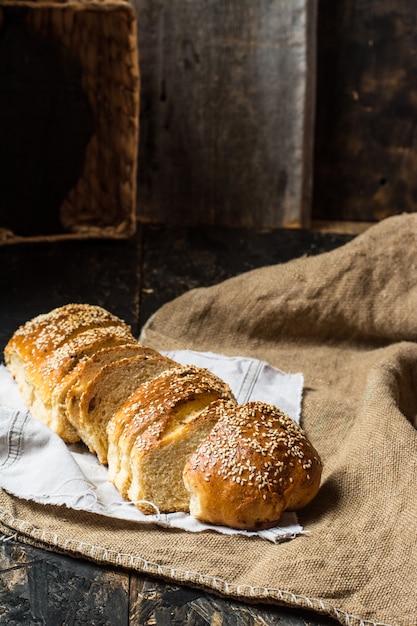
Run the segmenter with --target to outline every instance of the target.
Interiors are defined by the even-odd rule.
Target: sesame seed
[[[209,465],[214,474],[240,487],[255,487],[261,498],[270,498],[268,494],[281,493],[296,483],[294,479],[296,466],[308,469],[312,462],[308,443],[302,428],[276,407],[260,402],[252,402],[239,406],[220,399],[212,409],[217,413],[218,421],[209,435],[193,456],[193,465],[198,473],[200,467]]]

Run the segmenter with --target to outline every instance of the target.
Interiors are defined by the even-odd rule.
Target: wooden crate
[[[136,14],[131,5],[123,0],[43,0],[15,2],[0,0],[0,244],[46,238],[129,237],[136,229],[137,156],[139,125],[139,76]]]

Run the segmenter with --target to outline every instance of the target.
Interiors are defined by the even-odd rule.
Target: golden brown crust
[[[92,305],[72,303],[56,308],[47,313],[40,314],[19,327],[12,336],[5,348],[5,357],[10,353],[17,353],[21,359],[30,362],[32,356],[41,359],[61,345],[75,334],[87,329],[113,325],[122,326],[129,330],[128,326],[118,318],[101,307]],[[35,361],[34,367],[38,366]]]
[[[124,432],[124,441],[132,444],[136,455],[146,453],[159,445],[160,441],[168,436],[170,431],[174,429],[179,424],[185,424],[192,420],[194,414],[199,413],[212,402],[220,398],[227,399],[232,402],[232,393],[229,386],[216,376],[205,369],[192,366],[184,366],[171,369],[152,381],[144,388],[138,389],[133,401],[135,418],[129,421],[129,426]],[[132,410],[130,402],[126,408],[128,413]]]
[[[259,530],[274,526],[284,510],[295,510],[305,506],[315,497],[320,485],[322,465],[318,454],[299,426],[277,408],[263,402],[252,402],[237,407],[221,401],[209,407],[216,412],[218,419],[215,427],[189,460],[184,469],[184,482],[191,495],[191,513],[204,522],[249,530]]]
[[[100,307],[82,304],[69,304],[38,316],[18,328],[7,344],[4,354],[6,364],[15,380],[20,391],[33,416],[42,421],[51,428],[67,442],[79,441],[79,437],[64,415],[54,411],[54,393],[57,387],[76,364],[85,357],[104,347],[129,342],[136,342],[129,328],[124,322]]]
[[[55,387],[71,370],[82,359],[91,355],[105,347],[125,344],[127,339],[135,340],[124,326],[115,325],[88,329],[78,334],[44,357],[34,355],[29,364],[28,378],[33,381],[42,397],[49,397]]]
[[[149,452],[162,444],[173,430],[193,420],[209,403],[218,398],[225,398],[232,400],[233,396],[229,386],[223,381],[206,369],[193,366],[178,366],[164,372],[138,388],[110,421],[107,429],[109,440],[109,478],[126,498],[132,482],[132,477],[140,471],[141,460]],[[135,500],[144,499],[145,495],[138,492],[139,487],[134,495],[131,491],[129,497]],[[183,490],[181,475],[181,482],[172,485],[172,490]],[[161,510],[165,510],[164,504],[160,502]]]

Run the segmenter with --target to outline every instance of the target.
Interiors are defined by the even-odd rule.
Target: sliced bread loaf
[[[103,369],[108,364],[124,358],[141,355],[155,356],[159,354],[154,350],[144,347],[132,338],[127,338],[119,344],[115,342],[110,334],[104,342],[103,347],[98,347],[98,351],[85,356],[57,383],[52,392],[52,403],[51,407],[52,421],[56,423],[67,421],[66,406],[66,399],[69,391],[74,398],[72,404],[75,411],[77,410],[76,404],[79,400],[89,381]]]
[[[80,332],[72,332],[71,337],[64,340],[56,347],[43,348],[43,343],[38,344],[34,338],[32,352],[27,351],[26,345],[23,355],[11,345],[5,351],[5,357],[6,363],[17,383],[19,390],[33,417],[43,422],[52,429],[67,442],[78,441],[79,437],[64,415],[55,415],[52,411],[52,396],[55,388],[61,381],[75,366],[83,358],[106,346],[124,343],[128,340],[135,341],[129,329],[123,322],[109,326],[91,327]],[[25,339],[25,344],[30,343]]]
[[[106,430],[107,424],[114,414],[125,402],[135,389],[145,382],[155,377],[163,371],[176,365],[174,361],[158,354],[158,356],[141,355],[119,360],[105,366],[89,381],[80,397],[69,392],[66,399],[66,413],[69,420],[91,452],[96,453],[101,464],[107,464],[108,439]]]
[[[229,385],[205,369],[192,366],[178,366],[161,374],[136,390],[110,421],[108,426],[109,446],[109,478],[122,494],[134,502],[144,513],[153,511],[146,502],[152,502],[162,513],[178,510],[188,511],[189,497],[182,479],[182,472],[187,459],[215,424],[210,415],[203,412],[206,407],[219,398],[234,400]]]

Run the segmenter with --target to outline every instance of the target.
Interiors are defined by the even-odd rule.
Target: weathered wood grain
[[[138,213],[142,220],[167,223],[228,225],[251,227],[275,227],[285,225],[306,225],[310,213],[315,69],[315,28],[316,0],[263,0],[259,2],[206,0],[159,2],[132,0],[137,10],[141,76],[141,100]]]
[[[174,624],[185,626],[269,626],[335,626],[335,621],[324,616],[319,616],[308,611],[261,605],[257,606],[222,598],[202,591],[115,570],[109,567],[100,567],[88,562],[48,552],[8,539],[0,542],[0,623],[15,626],[23,624],[43,624],[47,626],[78,626],[83,624],[98,626],[168,626]]]
[[[225,599],[196,589],[188,588],[143,577],[132,576],[130,591],[131,600],[130,611],[130,624],[137,626],[167,626],[171,624],[181,624],[181,626],[205,626],[209,624],[213,626],[331,626],[336,623],[329,618],[317,616],[308,611],[295,611],[281,607],[248,605],[231,599]]]
[[[128,623],[129,585],[129,574],[114,571],[109,568],[102,568],[90,563],[73,559],[11,541],[0,542],[0,623],[15,626],[23,624],[43,624],[47,626],[85,624],[93,624],[97,626],[111,626]]]
[[[314,180],[314,195],[313,218],[325,220],[345,220],[376,221],[393,214],[416,211],[417,187],[417,148],[416,113],[417,109],[415,63],[417,51],[417,14],[414,0],[385,0],[375,3],[358,0],[321,0],[319,4],[317,44],[317,117]]]

